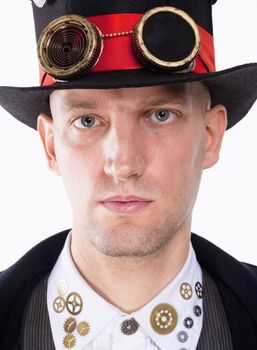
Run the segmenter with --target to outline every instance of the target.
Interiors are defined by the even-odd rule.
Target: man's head
[[[191,216],[203,169],[211,167],[218,159],[222,139],[226,126],[226,110],[221,104],[209,109],[210,99],[207,89],[200,83],[187,83],[178,85],[102,90],[59,90],[51,94],[50,103],[53,119],[42,113],[38,119],[38,129],[43,142],[50,169],[62,177],[73,211],[73,228],[79,231],[102,253],[113,256],[141,256],[150,254],[156,251],[179,232],[190,230]],[[127,196],[140,197],[136,199]],[[129,202],[121,204],[123,200]]]

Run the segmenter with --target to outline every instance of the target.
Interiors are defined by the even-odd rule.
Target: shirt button
[[[138,329],[139,326],[137,321],[133,318],[131,318],[131,319],[123,321],[121,325],[121,332],[126,335],[131,335],[135,333]]]

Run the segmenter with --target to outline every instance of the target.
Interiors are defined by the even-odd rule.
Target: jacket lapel
[[[219,290],[228,321],[233,343],[234,350],[251,349],[257,349],[257,274],[257,268],[240,262],[235,259],[210,242],[192,233],[192,243],[196,253],[200,265],[207,270],[214,280]]]

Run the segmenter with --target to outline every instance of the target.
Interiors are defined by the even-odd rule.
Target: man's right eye
[[[94,116],[90,115],[85,115],[87,116],[83,116],[75,120],[73,123],[76,128],[92,128],[100,124],[100,122]]]

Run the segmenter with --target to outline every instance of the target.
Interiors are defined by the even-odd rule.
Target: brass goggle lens
[[[39,38],[38,47],[38,52],[40,63],[45,72],[49,74],[56,79],[67,80],[80,77],[85,72],[93,68],[99,58],[102,48],[102,41],[100,33],[98,29],[84,17],[73,15],[68,16],[63,16],[52,22],[46,27]]]
[[[134,38],[134,47],[139,59],[145,63],[148,67],[155,69],[162,69],[174,71],[191,71],[194,67],[194,61],[200,49],[200,36],[198,28],[195,22],[188,14],[181,10],[170,6],[164,6],[155,8],[148,11],[137,24],[133,34]]]
[[[67,25],[60,28],[52,35],[51,40],[48,41],[48,59],[51,66],[62,69],[63,68],[69,68],[79,63],[82,59],[84,54],[87,49],[87,33],[81,28],[77,26],[73,25]]]

